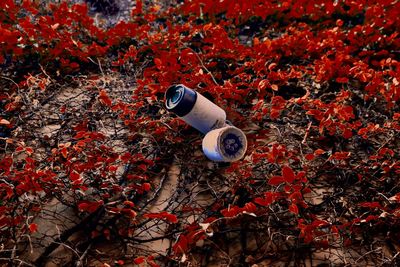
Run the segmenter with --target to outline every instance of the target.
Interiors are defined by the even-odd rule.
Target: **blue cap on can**
[[[181,84],[173,85],[166,90],[165,97],[165,105],[168,111],[172,111],[179,116],[182,117],[186,115],[191,111],[194,106],[196,102],[197,96],[196,92],[192,90]]]

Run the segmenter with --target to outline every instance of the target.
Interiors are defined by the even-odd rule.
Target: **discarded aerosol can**
[[[178,115],[183,120],[187,123],[201,132],[205,134],[211,130],[225,126],[226,118],[226,114],[224,110],[200,94],[189,88],[181,84],[169,87],[165,94],[166,106],[167,110],[171,111]]]
[[[179,83],[168,88],[165,94],[165,105],[168,111],[175,113],[184,121],[204,134],[205,136],[202,143],[203,151],[210,160],[224,162],[231,162],[241,159],[245,154],[247,147],[247,140],[245,134],[239,129],[227,123],[225,111],[199,93]]]

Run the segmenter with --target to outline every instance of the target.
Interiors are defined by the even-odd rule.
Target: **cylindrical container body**
[[[244,133],[239,129],[233,126],[226,126],[221,128],[213,130],[207,133],[204,138],[202,142],[202,147],[205,154],[210,160],[222,162],[232,162],[241,159],[244,155],[247,149],[247,139]]]
[[[213,129],[219,128],[225,126],[226,114],[224,110],[200,94],[181,84],[172,86],[165,92],[165,103],[167,110],[171,111],[175,113],[188,124],[205,134]]]

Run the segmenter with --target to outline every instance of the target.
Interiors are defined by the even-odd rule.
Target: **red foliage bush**
[[[133,133],[149,134],[164,151],[146,155],[136,151],[121,153],[104,144],[106,138],[102,133],[91,130],[85,119],[71,129],[73,136],[69,142],[57,144],[45,160],[35,157],[36,149],[26,145],[29,140],[5,138],[1,146],[7,146],[0,160],[0,233],[4,241],[35,232],[40,225],[29,222],[29,218],[40,211],[42,203],[52,196],[61,198],[68,191],[68,204],[81,214],[110,212],[135,222],[113,232],[113,236],[129,237],[141,220],[163,220],[171,224],[177,240],[169,257],[187,258],[199,240],[212,239],[200,225],[207,222],[218,232],[221,221],[226,228],[238,223],[229,221],[250,214],[253,222],[262,222],[263,218],[277,216],[277,220],[258,231],[282,231],[296,238],[297,242],[323,248],[340,242],[344,244],[357,243],[363,231],[380,232],[394,242],[398,242],[399,204],[399,136],[400,64],[397,60],[399,55],[400,1],[229,1],[186,1],[173,7],[138,3],[131,13],[131,19],[106,29],[95,26],[85,4],[49,4],[45,8],[36,2],[7,0],[0,3],[0,63],[16,82],[0,94],[1,106],[0,129],[13,129],[22,123],[16,117],[26,115],[23,102],[17,94],[32,87],[37,92],[48,91],[49,79],[64,81],[68,75],[96,72],[99,65],[123,73],[133,66],[143,66],[143,73],[137,77],[132,101],[113,100],[104,88],[96,92],[98,101]],[[182,83],[210,96],[225,110],[236,125],[245,129],[256,123],[258,130],[248,130],[249,147],[245,159],[217,171],[230,181],[228,190],[232,197],[225,195],[206,210],[201,210],[197,221],[190,223],[183,219],[184,211],[175,210],[158,213],[146,213],[136,206],[154,187],[151,176],[165,164],[169,152],[184,160],[190,157],[191,150],[178,151],[175,147],[188,145],[180,131],[186,131],[185,126],[165,113],[151,114],[152,107],[160,109],[165,89],[173,83]],[[334,191],[320,203],[312,204],[310,198],[317,185],[322,183]],[[155,262],[147,256],[131,259],[134,263]],[[130,169],[120,178],[118,169],[128,164]],[[272,132],[279,136],[272,142],[265,142]],[[132,142],[140,137],[132,133]],[[346,198],[346,203],[339,201],[338,197]],[[44,161],[53,167],[44,168]],[[197,207],[185,207],[193,211]]]

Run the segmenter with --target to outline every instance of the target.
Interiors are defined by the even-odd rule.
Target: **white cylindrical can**
[[[205,154],[210,160],[222,162],[232,162],[241,159],[244,155],[247,149],[247,139],[243,131],[233,126],[226,126],[221,128],[213,130],[207,133],[204,138],[202,142],[202,147]]]
[[[181,84],[172,86],[165,92],[165,103],[167,110],[174,112],[187,123],[201,132],[205,134],[211,130],[225,126],[226,114],[224,110],[200,94]]]

